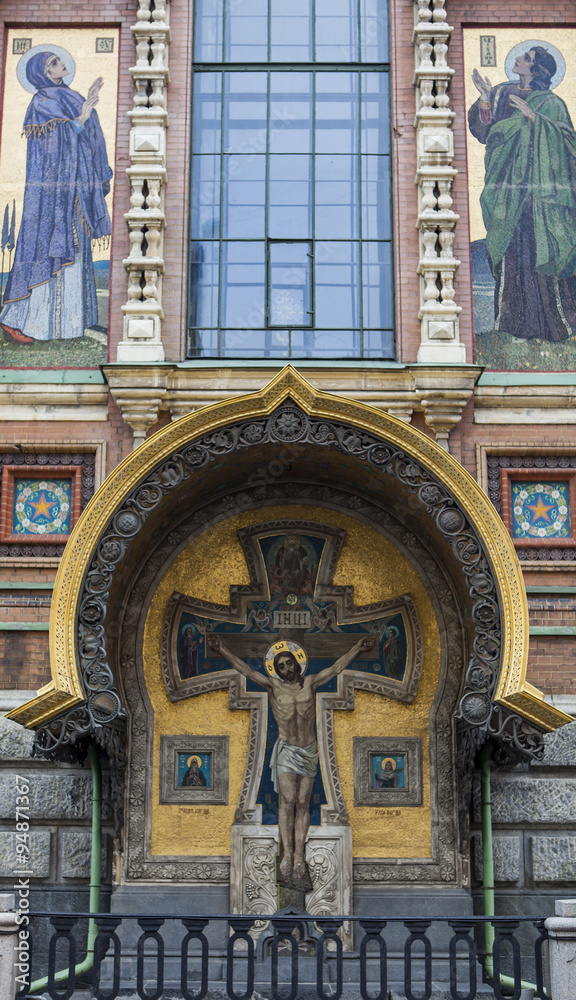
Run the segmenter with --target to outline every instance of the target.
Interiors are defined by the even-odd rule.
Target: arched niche
[[[180,559],[210,537],[220,539],[261,520],[307,520],[356,526],[368,553],[363,574],[370,573],[370,555],[386,544],[421,588],[420,616],[438,636],[434,681],[423,711],[428,845],[415,860],[406,852],[356,851],[353,878],[371,884],[395,879],[464,884],[458,841],[455,757],[460,756],[460,787],[465,800],[471,755],[490,734],[514,753],[538,754],[542,732],[568,720],[525,681],[528,637],[527,605],[521,572],[510,537],[483,491],[452,457],[415,428],[363,404],[318,392],[289,366],[262,391],[192,413],[161,430],[124,461],[104,483],[80,519],[67,546],[55,586],[50,631],[53,680],[36,699],[12,713],[12,717],[38,730],[39,749],[55,754],[91,734],[120,765],[128,752],[127,874],[132,879],[225,882],[229,877],[227,852],[214,843],[205,858],[199,850],[181,856],[157,837],[158,789],[154,784],[159,752],[161,702],[172,704],[174,724],[179,708],[160,687],[161,657],[150,656],[150,645],[161,645],[166,609],[157,596]],[[213,691],[211,713],[229,712],[230,735],[247,745],[232,778],[236,819],[250,820],[250,746],[255,745],[254,718],[249,724],[241,686],[230,683],[228,693]],[[338,757],[351,739],[349,701],[370,696],[343,686],[328,708],[326,754]],[[333,812],[344,823],[354,806],[349,774],[343,782],[341,766],[330,775]],[[244,586],[241,561],[236,560],[237,578],[228,568],[223,585]],[[349,584],[359,589],[362,577],[351,575]],[[199,599],[191,579],[187,595]],[[460,727],[456,744],[454,718]]]

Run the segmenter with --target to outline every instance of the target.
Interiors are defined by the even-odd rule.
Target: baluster
[[[435,179],[430,179],[424,178],[421,183],[422,194],[421,207],[423,211],[432,211],[436,209],[437,205],[437,201],[435,193],[436,182]]]
[[[418,48],[420,59],[420,64],[419,69],[433,69],[432,57],[433,47],[432,43],[429,39],[425,38],[419,42]]]
[[[440,257],[448,258],[452,258],[453,256],[452,248],[454,240],[454,234],[453,230],[442,227],[439,233],[438,239],[441,248],[440,253]]]
[[[438,301],[440,292],[437,284],[438,272],[436,268],[430,268],[424,267],[423,270],[424,285],[423,298],[425,303],[433,303]]]
[[[130,204],[132,209],[136,210],[140,210],[143,208],[145,201],[143,190],[143,178],[131,176],[131,191]]]
[[[421,22],[426,23],[431,21],[433,16],[432,11],[430,8],[429,0],[418,0],[418,20]]]
[[[129,239],[130,243],[130,250],[129,259],[137,259],[143,257],[143,240],[144,234],[140,224],[130,223]]]
[[[424,257],[425,260],[433,259],[437,258],[436,246],[438,238],[437,233],[435,229],[424,229],[422,233],[422,240],[425,248]]]
[[[129,281],[127,293],[127,297],[129,302],[141,301],[143,297],[142,294],[141,280],[142,272],[140,268],[134,267],[128,267],[128,277]]]
[[[233,933],[229,938],[227,950],[226,988],[229,1000],[249,1000],[254,990],[254,942],[249,931],[254,922],[253,918],[240,917],[231,919],[230,923]],[[247,964],[247,985],[244,993],[237,993],[234,989],[234,963],[235,957],[234,946],[237,940],[245,941],[247,948],[246,958]]]
[[[152,57],[151,68],[156,70],[159,69],[164,69],[164,55],[166,46],[163,38],[157,38],[152,41],[151,45]]]
[[[136,63],[137,68],[144,69],[149,69],[150,64],[149,60],[150,50],[150,41],[149,37],[139,37],[135,44],[137,58]]]
[[[446,179],[439,178],[437,182],[439,191],[438,202],[438,208],[442,211],[451,211],[453,200],[451,196],[452,178]]]
[[[535,965],[536,973],[537,995],[542,1000],[552,1000],[545,988],[544,982],[543,951],[544,945],[548,943],[549,938],[544,919],[539,920],[534,921],[534,925],[539,932],[539,936],[534,943]],[[498,467],[498,485],[499,483],[499,473],[500,471]]]
[[[134,103],[135,107],[147,107],[149,102],[147,90],[148,85],[147,80],[140,78],[134,79]]]
[[[422,107],[434,107],[434,102],[433,89],[434,81],[429,78],[423,78],[420,82],[420,102]]]
[[[445,22],[447,18],[447,14],[445,8],[445,0],[432,0],[433,4],[433,9],[432,18],[435,23],[441,22]]]
[[[442,303],[453,304],[455,297],[455,292],[453,282],[453,271],[440,271],[441,289],[440,295]]]
[[[495,997],[499,1000],[520,1000],[522,991],[520,947],[518,942],[514,935],[514,931],[518,928],[520,922],[512,922],[503,924],[493,921],[495,932],[493,947],[493,968],[494,980],[493,985]],[[503,971],[501,967],[502,959],[502,947],[505,943],[510,947],[512,955],[513,975],[513,993],[510,993],[510,985],[505,986],[506,994],[502,993],[502,983],[501,978]]]
[[[121,917],[107,916],[94,917],[98,932],[94,946],[94,962],[92,976],[92,991],[96,1000],[116,1000],[120,991],[121,943],[116,931],[121,922]],[[110,947],[112,943],[114,948],[113,961],[113,974],[112,989],[102,991],[100,983],[102,961],[106,958],[110,959]]]
[[[166,105],[165,81],[161,79],[156,79],[152,81],[152,92],[149,98],[149,103],[151,107],[163,109]]]
[[[146,257],[153,258],[158,258],[158,248],[161,238],[160,223],[154,223],[148,222],[147,225],[146,237],[147,245]]]
[[[436,39],[434,46],[435,68],[438,72],[448,68],[446,58],[448,47],[445,41],[441,39]]]
[[[164,989],[164,942],[159,932],[160,927],[164,924],[164,919],[159,917],[142,917],[137,920],[143,932],[138,939],[137,950],[137,991],[141,1000],[160,1000]],[[156,988],[150,992],[145,990],[144,986],[145,978],[144,973],[145,945],[148,940],[156,942]]]
[[[295,1000],[298,995],[298,942],[291,929],[273,921],[275,932],[271,947],[271,989],[273,1000]],[[290,994],[280,994],[278,969],[279,961],[279,943],[284,940],[289,941],[291,950],[291,971]]]
[[[437,79],[436,84],[436,90],[435,101],[436,107],[445,109],[449,108],[450,100],[447,92],[448,86],[448,81],[444,79]]]
[[[455,1000],[475,1000],[477,992],[476,951],[475,943],[470,934],[474,926],[474,921],[456,920],[447,922],[454,930],[454,936],[450,939],[449,952],[450,984],[451,997]],[[467,948],[468,962],[468,992],[464,994],[458,990],[458,972],[457,965],[459,944],[463,944]]]
[[[406,920],[404,925],[410,932],[404,947],[404,989],[407,1000],[430,1000],[432,989],[432,952],[431,943],[425,934],[431,924],[431,920]],[[412,972],[413,946],[417,943],[422,944],[424,951],[424,992],[415,995],[412,990]]]
[[[322,1000],[340,1000],[343,990],[343,955],[342,940],[337,931],[342,925],[342,921],[327,919],[323,919],[322,924],[323,932],[317,944],[317,979],[316,986],[318,997]],[[329,941],[333,942],[335,946],[336,974],[336,982],[334,991],[327,993],[324,988],[324,974],[325,952]]]
[[[387,944],[380,934],[388,922],[383,920],[370,918],[360,921],[360,925],[365,932],[360,947],[360,990],[363,1000],[386,1000],[388,995],[387,982]],[[377,960],[379,965],[380,992],[374,996],[369,993],[368,986],[367,964],[369,959],[368,948],[369,944],[375,944],[378,948]]]
[[[155,301],[159,301],[159,296],[157,284],[158,278],[158,269],[146,269],[144,272],[146,283],[143,289],[143,300],[146,302]]]
[[[183,937],[181,948],[181,991],[185,1000],[201,1000],[205,997],[208,990],[208,962],[209,952],[207,939],[203,932],[208,922],[208,918],[191,918],[183,917],[182,921],[188,933]],[[197,991],[190,991],[188,987],[188,949],[190,940],[196,940],[200,943],[201,951],[201,973],[200,986]]]
[[[155,0],[154,4],[154,8],[152,12],[152,18],[155,23],[164,26],[167,22],[167,4],[166,0]]]
[[[76,923],[76,916],[56,916],[50,919],[55,931],[50,938],[48,960],[48,978],[47,989],[52,1000],[69,1000],[74,992],[75,986],[76,946],[71,932]],[[68,945],[68,957],[66,965],[68,971],[67,988],[63,991],[57,989],[56,974],[56,959],[57,945],[60,940],[66,941]]]
[[[161,204],[160,189],[160,180],[156,178],[152,178],[148,180],[148,195],[146,199],[146,205],[147,209],[155,210],[159,209]]]
[[[138,22],[150,20],[150,8],[151,0],[139,0],[138,6],[138,10],[136,16]]]

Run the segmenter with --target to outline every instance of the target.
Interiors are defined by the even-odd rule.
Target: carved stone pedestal
[[[278,888],[275,882],[275,865],[279,839],[278,827],[244,823],[231,826],[231,857],[230,912],[246,914],[273,913],[279,909]],[[306,858],[314,888],[305,896],[305,910],[312,916],[346,914],[352,913],[352,829],[344,824],[311,827],[306,848]],[[345,950],[352,950],[352,932],[350,923],[345,923],[341,934]]]

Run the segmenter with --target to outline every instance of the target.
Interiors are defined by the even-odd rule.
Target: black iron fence
[[[543,917],[453,917],[432,918],[357,916],[313,918],[303,914],[193,916],[126,914],[34,913],[30,915],[28,971],[19,976],[16,1000],[30,996],[30,987],[53,1000],[70,1000],[76,991],[91,991],[96,1000],[115,1000],[120,994],[135,993],[143,1000],[159,1000],[163,997],[203,1000],[213,989],[233,1000],[249,1000],[255,992],[272,1000],[339,1000],[343,996],[360,994],[363,1000],[387,1000],[392,990],[410,1000],[429,1000],[438,989],[453,1000],[476,1000],[477,994],[499,1000],[519,1000],[531,986],[539,1000],[553,1000],[547,987],[547,934]],[[494,926],[492,955],[485,953],[485,924]],[[93,965],[87,950],[87,939],[93,941]]]

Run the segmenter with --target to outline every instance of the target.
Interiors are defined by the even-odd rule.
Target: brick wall
[[[0,631],[0,690],[36,690],[50,681],[51,677],[49,659],[48,632],[24,631]]]

